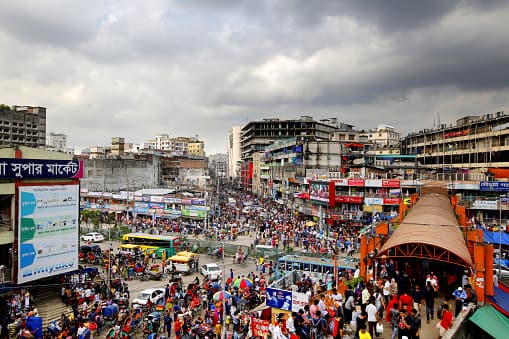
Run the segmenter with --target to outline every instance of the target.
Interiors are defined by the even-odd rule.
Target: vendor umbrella
[[[213,300],[216,301],[223,301],[231,298],[231,294],[227,292],[223,291],[218,291],[220,292],[216,292],[213,296]]]
[[[251,279],[247,278],[239,278],[234,281],[234,287],[241,288],[241,289],[245,288],[249,288],[253,286],[253,282]]]
[[[317,224],[313,221],[307,221],[305,224],[305,226],[310,227],[314,226]]]

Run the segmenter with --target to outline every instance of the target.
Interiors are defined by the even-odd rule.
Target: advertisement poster
[[[270,322],[267,320],[262,320],[257,318],[251,317],[251,326],[252,336],[257,337],[266,337],[266,335],[269,335],[269,330]]]
[[[304,309],[305,306],[309,304],[309,298],[307,294],[303,293],[296,292],[292,292],[292,312],[298,312],[300,309]]]
[[[19,190],[18,251],[19,255],[18,284],[23,283],[68,272],[78,269],[78,231],[79,185],[56,185],[52,186],[20,186]]]
[[[310,187],[310,199],[313,200],[329,203],[329,183],[327,182],[311,182]]]
[[[292,311],[292,292],[290,291],[283,290],[271,288],[266,288],[266,306],[280,309],[288,311]]]

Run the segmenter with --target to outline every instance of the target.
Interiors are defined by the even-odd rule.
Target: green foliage
[[[355,288],[359,283],[363,282],[363,278],[361,277],[357,278],[352,278],[352,279],[345,282],[345,285],[350,287]]]
[[[96,229],[99,227],[100,223],[100,217],[101,213],[99,211],[93,210],[84,210],[81,212],[82,220],[86,223],[90,223],[95,226],[93,227]]]
[[[7,111],[11,109],[10,106],[4,104],[0,104],[0,112],[3,111]]]

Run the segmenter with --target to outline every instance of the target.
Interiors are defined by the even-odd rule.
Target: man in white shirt
[[[356,269],[354,273],[354,278],[359,278],[360,276],[360,269],[358,265],[356,265]]]
[[[375,305],[374,306],[374,301],[371,297],[369,303],[366,307],[366,312],[368,316],[367,319],[369,327],[369,331],[371,335],[372,338],[374,338],[374,333],[377,321],[377,309]]]
[[[342,297],[341,293],[338,292],[336,288],[333,288],[332,290],[333,294],[332,295],[332,299],[336,308],[337,309],[341,309],[342,305]]]
[[[295,334],[296,332],[295,323],[295,319],[297,315],[297,313],[296,312],[292,312],[291,316],[287,319],[285,324],[286,326],[286,328],[289,334]]]

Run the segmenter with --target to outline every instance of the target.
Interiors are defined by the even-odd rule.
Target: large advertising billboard
[[[319,182],[321,181],[314,181],[310,183],[310,199],[322,202],[329,203],[329,182],[325,181]]]
[[[54,185],[52,186],[19,186],[18,243],[18,252],[19,256],[17,282],[19,284],[76,270],[78,269],[78,258],[79,252],[78,245],[79,185]]]

